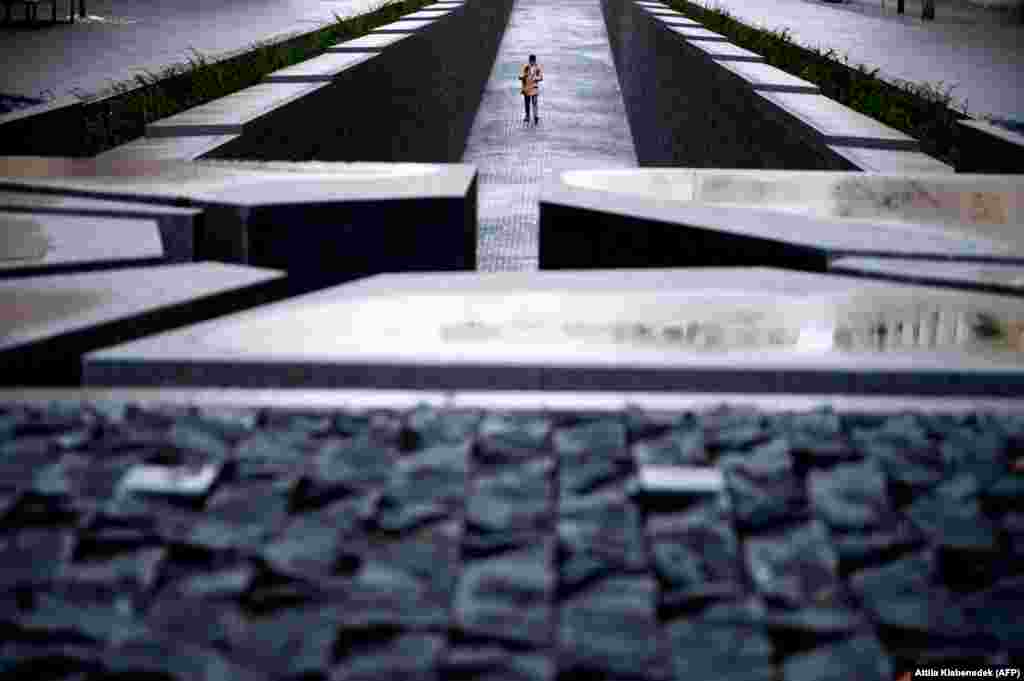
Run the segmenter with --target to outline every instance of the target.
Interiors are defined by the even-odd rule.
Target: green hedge
[[[732,17],[728,11],[719,7],[709,7],[685,0],[664,0],[670,7],[731,40],[736,45],[760,54],[767,63],[817,85],[824,95],[919,140],[922,151],[956,167],[959,153],[957,145],[958,131],[956,121],[969,117],[949,106],[953,100],[950,87],[943,89],[942,84],[889,83],[877,77],[878,69],[870,70],[862,64],[853,69],[845,56],[840,62],[836,51],[802,47],[794,43],[788,29],[776,31],[751,27]]]
[[[158,73],[147,73],[112,87],[115,95],[84,104],[84,136],[82,154],[92,156],[145,135],[146,124],[178,113],[259,83],[267,74],[323,54],[332,45],[364,35],[375,28],[430,4],[435,0],[397,0],[365,14],[344,19],[338,17],[334,23],[311,33],[303,34],[278,43],[258,43],[245,53],[213,63],[197,52],[186,63],[170,66]]]

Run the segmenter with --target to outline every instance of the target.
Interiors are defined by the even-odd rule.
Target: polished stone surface
[[[233,135],[242,134],[247,126],[278,109],[315,91],[324,85],[315,83],[266,83],[258,84],[183,112],[157,121],[146,126],[146,136],[151,138],[185,136]]]
[[[356,67],[373,58],[373,53],[331,52],[274,72],[268,75],[264,80],[271,83],[300,82],[328,82],[338,77],[346,70]]]
[[[160,261],[166,257],[157,220],[147,219],[86,215],[53,214],[0,210],[0,276],[13,274],[27,270],[37,272],[55,268],[72,268],[76,266],[130,264],[136,261]]]
[[[29,384],[45,380],[53,384],[73,385],[78,382],[72,371],[83,353],[119,338],[140,336],[245,307],[246,295],[279,277],[281,273],[269,270],[210,263],[194,263],[0,280],[0,295],[5,313],[0,320],[0,363],[3,369],[3,382],[8,385]],[[218,300],[216,308],[203,310],[203,299],[209,301]]]
[[[727,42],[703,41],[696,41],[686,40],[687,44],[709,59],[717,61],[735,61],[764,62],[763,56]]]
[[[82,401],[66,390],[56,402],[29,404],[8,395],[0,406],[4,458],[0,473],[4,664],[17,677],[59,667],[64,677],[204,679],[485,679],[554,681],[558,679],[838,679],[843,669],[860,679],[889,681],[933,661],[947,668],[1005,668],[1023,653],[1015,607],[1024,593],[1014,556],[985,540],[994,529],[1009,541],[1021,540],[1019,515],[1004,491],[1020,486],[1016,448],[1024,423],[1020,411],[765,409],[720,406],[681,410],[461,409],[381,401],[375,408],[254,407],[247,403]],[[698,452],[728,483],[681,506],[625,493],[640,464],[630,452],[663,440],[700,441]],[[923,458],[931,475],[919,485],[919,498],[938,501],[955,534],[920,512],[901,481]],[[910,527],[915,541],[896,552],[874,541],[891,522]],[[380,523],[388,515],[409,515],[428,504],[431,514],[411,526],[385,530]],[[528,524],[491,532],[469,518],[532,518]],[[615,473],[596,478],[585,473],[598,461],[616,462]],[[350,474],[373,462],[374,476],[349,484]],[[817,452],[839,447],[849,454],[846,464]],[[858,542],[869,547],[859,558],[837,549]],[[275,465],[256,470],[250,465],[258,453]],[[919,459],[898,444],[926,444]],[[762,495],[788,489],[787,504]]]
[[[722,35],[706,29],[702,28],[682,26],[670,26],[671,31],[682,38],[688,40],[703,40],[724,42],[728,42],[728,38]]]
[[[198,135],[185,137],[141,137],[97,155],[96,158],[102,160],[171,160],[188,161],[197,160],[238,138],[238,135]]]
[[[1018,395],[1024,390],[1024,360],[1020,353],[1020,321],[1024,305],[1017,297],[888,284],[861,279],[752,268],[733,269],[638,270],[609,279],[606,272],[566,272],[379,276],[93,353],[86,358],[87,381],[92,385],[163,384],[323,387],[362,386],[431,389],[508,389],[703,390],[712,385],[750,392]]]
[[[891,149],[918,150],[920,145],[915,139],[822,95],[781,92],[759,92],[760,96],[803,123],[816,135],[830,145]]]
[[[406,20],[402,19],[379,27],[371,31],[371,34],[404,33],[414,33],[433,24],[436,19]]]
[[[940,161],[922,152],[893,149],[878,149],[874,148],[828,145],[830,150],[840,156],[847,159],[856,167],[866,172],[889,174],[904,173],[910,175],[956,172],[955,168]]]
[[[325,285],[383,271],[464,269],[474,267],[476,242],[474,217],[476,194],[474,169],[464,165],[393,163],[317,163],[204,161],[198,162],[125,161],[109,162],[87,159],[0,157],[0,187],[53,191],[91,196],[196,206],[204,210],[203,228],[197,238],[196,257],[289,270],[298,279],[307,278]],[[352,224],[363,230],[358,249],[353,248]],[[307,240],[296,240],[296,230],[305,230]]]
[[[194,260],[195,240],[202,218],[202,211],[198,209],[156,205],[140,202],[114,201],[86,198],[78,196],[22,191],[0,191],[0,210],[31,214],[37,219],[52,215],[81,216],[91,216],[99,218],[128,218],[156,220],[165,257],[170,262],[185,262]],[[127,239],[125,243],[115,247],[120,249],[138,240]],[[94,250],[99,244],[85,244],[86,250]]]
[[[814,84],[794,76],[778,68],[765,63],[736,61],[722,61],[721,67],[735,74],[745,81],[752,89],[782,92],[799,92],[815,94],[819,92],[819,88]]]
[[[845,257],[830,261],[829,269],[838,273],[873,275],[886,278],[924,283],[984,287],[993,287],[1024,293],[1024,264],[1003,264],[996,262],[951,262],[947,260],[936,260],[889,258]]]
[[[1005,261],[1019,261],[1024,254],[1021,227],[1024,185],[1019,176],[939,174],[911,176],[827,172],[664,169],[579,171],[564,173],[560,181],[549,182],[542,195],[542,249],[546,234],[550,239],[552,264],[572,255],[566,248],[570,240],[594,251],[594,257],[613,258],[614,252],[590,247],[616,219],[630,219],[634,233],[640,223],[668,234],[674,225],[680,235],[691,229],[737,239],[751,239],[750,247],[766,248],[765,241],[803,250],[804,255],[818,259],[854,255],[930,255],[947,258],[983,256]],[[689,252],[687,263],[702,265],[698,251],[679,249],[679,257]],[[784,258],[784,252],[766,253],[765,258]],[[663,266],[674,264],[662,257]]]
[[[372,33],[357,38],[336,44],[328,48],[326,52],[370,52],[381,51],[407,38],[410,34],[376,34]]]

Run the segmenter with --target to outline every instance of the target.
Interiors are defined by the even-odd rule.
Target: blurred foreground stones
[[[0,679],[526,679],[891,679],[914,666],[1020,666],[1024,659],[1024,471],[1024,417],[1004,415],[774,413],[729,408],[697,413],[534,414],[435,410],[300,413],[285,411],[56,403],[48,407],[0,406]],[[655,495],[638,481],[645,467],[717,466],[723,473],[721,490],[659,487]]]

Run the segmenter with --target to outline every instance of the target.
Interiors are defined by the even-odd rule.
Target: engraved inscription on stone
[[[17,217],[9,215],[0,215],[0,260],[16,260],[20,261],[41,260],[45,257],[50,247],[50,242],[40,224],[35,220],[25,217]]]

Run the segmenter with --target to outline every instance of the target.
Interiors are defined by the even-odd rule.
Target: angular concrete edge
[[[323,87],[324,83],[261,83],[153,123],[146,126],[146,136],[152,138],[164,137],[197,136],[241,135],[248,126]]]
[[[747,406],[768,411],[807,411],[827,407],[839,413],[876,413],[908,411],[954,413],[985,411],[1005,413],[1024,413],[1024,402],[1018,399],[935,397],[919,396],[911,398],[879,395],[868,397],[832,394],[820,395],[757,395],[746,393],[706,393],[674,394],[621,391],[612,392],[564,391],[556,392],[520,391],[427,391],[371,389],[257,389],[231,388],[120,388],[84,387],[30,388],[0,388],[0,403],[45,407],[53,403],[114,402],[148,405],[179,405],[203,407],[300,409],[313,412],[338,410],[411,409],[424,406],[459,409],[487,409],[534,412],[553,411],[615,412],[635,408],[660,412],[715,409],[724,405]]]
[[[960,158],[957,163],[957,172],[972,173],[1024,173],[1024,135],[1012,131],[983,121],[967,119],[958,121]]]
[[[345,70],[358,67],[378,55],[381,51],[363,51],[359,52],[346,50],[344,51],[333,51],[271,73],[264,78],[264,82],[271,83],[322,83],[329,82],[339,77]]]
[[[181,386],[352,388],[373,387],[406,390],[613,390],[708,392],[713,385],[726,392],[1007,397],[1024,395],[1024,363],[1007,347],[990,356],[956,344],[891,354],[885,348],[804,347],[804,336],[834,304],[835,324],[850,325],[849,333],[869,333],[861,316],[877,307],[881,315],[921,298],[939,306],[963,304],[992,312],[997,320],[1016,319],[1024,307],[1020,299],[976,293],[969,294],[858,279],[756,268],[743,270],[701,269],[622,272],[609,283],[608,272],[384,275],[90,353],[84,360],[86,383],[92,386],[164,385]],[[560,321],[526,304],[536,294],[561,301],[562,310],[575,309],[592,324],[634,324],[658,311],[636,312],[621,296],[664,301],[675,308],[692,303],[702,310],[709,295],[727,308],[759,305],[741,293],[783,301],[794,317],[783,324],[799,325],[801,344],[757,352],[654,352],[626,341],[612,354],[590,345],[556,346],[550,338],[537,346],[502,340],[452,340],[443,329],[468,324],[503,324],[511,309],[513,329],[541,318],[541,330]],[[300,346],[281,335],[249,343],[259,332],[290,325],[302,327]],[[354,314],[398,334],[379,343],[376,330],[351,329]],[[441,302],[455,297],[470,306],[465,309]],[[324,321],[331,313],[341,322]]]
[[[78,385],[81,375],[81,357],[85,352],[129,338],[136,338],[225,314],[280,298],[283,279],[280,272],[218,263],[190,263],[56,275],[0,281],[0,294],[15,295],[24,299],[39,298],[32,309],[40,315],[38,319],[21,320],[8,329],[0,349],[0,381],[5,385]]]
[[[0,210],[14,210],[33,215],[77,215],[103,217],[122,217],[154,219],[157,223],[166,260],[172,263],[194,261],[196,240],[202,224],[202,211],[198,209],[159,205],[141,202],[114,201],[28,192],[0,191]]]
[[[845,257],[832,260],[829,264],[829,271],[839,274],[921,285],[950,287],[1019,296],[1024,296],[1024,262],[1017,264],[981,261],[952,261],[945,259],[862,257]]]
[[[895,173],[920,174],[951,173],[956,172],[955,168],[919,151],[915,151],[829,145],[829,149],[834,153],[846,159],[853,165],[866,172],[890,174]]]
[[[95,158],[102,160],[172,160],[189,161],[198,160],[237,139],[238,135],[203,135],[180,137],[141,137],[97,155]]]
[[[665,20],[674,13],[659,3],[632,3],[627,0],[605,0],[606,12],[609,3],[625,4],[627,13],[634,6],[638,14],[637,19],[652,21],[666,28],[689,48],[702,56],[706,62],[729,73],[758,96],[757,107],[776,122],[790,128],[818,151],[827,165],[835,169],[855,168],[875,172],[899,172],[910,169],[931,172],[947,172],[949,167],[924,155],[914,158],[906,154],[888,154],[879,152],[894,151],[921,152],[917,140],[823,96],[817,86],[766,64],[761,56],[732,44],[714,32],[699,30],[700,24],[687,19],[687,26],[668,26]],[[654,59],[665,57],[657,50]]]
[[[737,61],[721,61],[720,66],[742,80],[750,89],[758,91],[790,92],[814,94],[820,94],[820,89],[814,84],[799,78],[766,63]]]
[[[437,21],[443,20],[439,17],[438,19],[410,20],[401,19],[372,30],[369,35],[396,33],[414,33],[427,28]]]
[[[893,150],[920,151],[919,142],[913,138],[820,94],[806,94],[786,92],[758,92],[759,96],[793,119],[803,124],[808,132],[828,145]]]
[[[1014,265],[1024,263],[1024,243],[1017,227],[1024,208],[1024,187],[1015,176],[952,175],[947,172],[912,176],[810,171],[759,171],[718,169],[647,168],[630,171],[615,170],[566,172],[545,181],[540,199],[539,265],[541,269],[580,269],[634,267],[769,266],[817,272],[827,271],[830,259],[853,255],[990,261]]]
[[[338,52],[381,52],[412,35],[407,33],[402,33],[398,34],[369,34],[350,40],[335,44],[327,49],[327,53]]]

